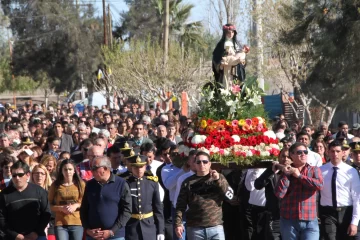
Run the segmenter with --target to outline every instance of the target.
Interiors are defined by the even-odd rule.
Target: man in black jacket
[[[28,183],[28,181],[30,174],[29,166],[21,161],[18,161],[11,166],[11,170],[13,182],[1,192],[0,199],[0,239],[19,240],[23,239],[32,240],[46,240],[45,229],[50,220],[51,214],[49,206],[47,192],[39,186],[32,183]]]
[[[274,162],[272,167],[267,168],[255,181],[254,185],[257,190],[259,190],[265,187],[265,191],[266,203],[265,207],[267,212],[265,235],[267,238],[267,240],[281,240],[280,229],[280,210],[279,199],[275,196],[274,191],[276,185],[279,179],[281,174],[277,167],[278,162]],[[283,149],[281,152],[279,158],[279,164],[286,165],[291,163],[288,150]]]

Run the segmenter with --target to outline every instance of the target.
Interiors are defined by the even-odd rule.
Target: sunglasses
[[[104,166],[97,166],[95,165],[91,167],[91,171],[95,171],[102,167],[106,167]]]
[[[200,165],[199,164],[203,163],[205,165],[209,163],[209,161],[207,160],[198,160],[197,159],[196,164]]]
[[[306,156],[308,154],[308,150],[300,150],[296,151],[297,156],[298,155],[302,155],[304,153]]]
[[[19,177],[20,178],[24,176],[25,175],[27,174],[25,173],[14,173],[13,175],[12,173],[12,178],[16,178]]]

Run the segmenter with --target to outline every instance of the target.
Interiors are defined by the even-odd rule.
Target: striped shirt
[[[323,186],[323,179],[320,168],[312,166],[306,164],[301,171],[299,178],[292,176],[282,175],[275,189],[275,195],[282,200],[280,200],[280,216],[286,219],[311,221],[317,219],[317,202],[316,200],[317,192],[321,190]]]

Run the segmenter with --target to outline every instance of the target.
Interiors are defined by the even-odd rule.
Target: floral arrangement
[[[266,115],[261,100],[262,90],[257,87],[257,82],[255,81],[240,85],[234,84],[230,90],[222,89],[218,89],[217,96],[215,96],[216,90],[205,90],[203,93],[203,100],[200,104],[200,110],[197,117],[197,124],[195,132],[189,135],[187,140],[184,145],[179,150],[180,154],[187,155],[191,149],[197,149],[209,153],[213,161],[220,162],[225,165],[229,162],[235,162],[242,166],[253,166],[262,161],[271,161],[278,158],[282,146],[278,141],[274,132],[269,130],[266,123]]]

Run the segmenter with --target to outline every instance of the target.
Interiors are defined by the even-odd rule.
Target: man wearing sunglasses
[[[360,218],[360,202],[359,198],[360,192],[360,183],[358,171],[354,168],[343,161],[344,149],[343,142],[336,140],[329,144],[328,149],[328,155],[331,161],[320,167],[324,178],[324,186],[320,193],[321,196],[319,209],[322,229],[325,239],[335,240],[340,239],[344,240],[351,239],[360,239],[360,235],[358,231],[358,225]],[[360,150],[360,148],[357,142],[352,146],[356,149]]]
[[[181,187],[176,206],[175,228],[175,232],[178,238],[182,238],[184,230],[183,221],[183,216],[186,210],[187,233],[187,240],[208,239],[225,240],[222,217],[222,203],[225,197],[230,200],[233,198],[233,191],[224,176],[216,171],[211,169],[210,154],[203,152],[196,153],[196,174],[193,175],[185,179]]]
[[[296,142],[302,143],[306,146],[307,154],[307,163],[311,166],[316,166],[320,167],[322,164],[322,158],[318,153],[311,151],[309,147],[310,145],[310,136],[307,132],[303,131],[300,131],[296,136]]]
[[[49,222],[51,215],[48,199],[47,192],[41,187],[32,183],[28,183],[30,173],[28,165],[20,161],[18,161],[11,166],[12,184],[11,184],[1,192],[0,199],[0,233],[4,239],[14,239],[19,240],[23,239],[30,240],[46,240],[45,229]]]
[[[317,210],[317,193],[323,188],[323,178],[319,167],[314,166],[310,166],[307,161],[308,152],[306,144],[297,142],[289,148],[290,159],[291,158],[293,162],[290,168],[284,170],[275,189],[275,195],[281,199],[280,212],[280,231],[283,240],[296,240],[300,239],[313,240],[319,240],[319,228]]]

